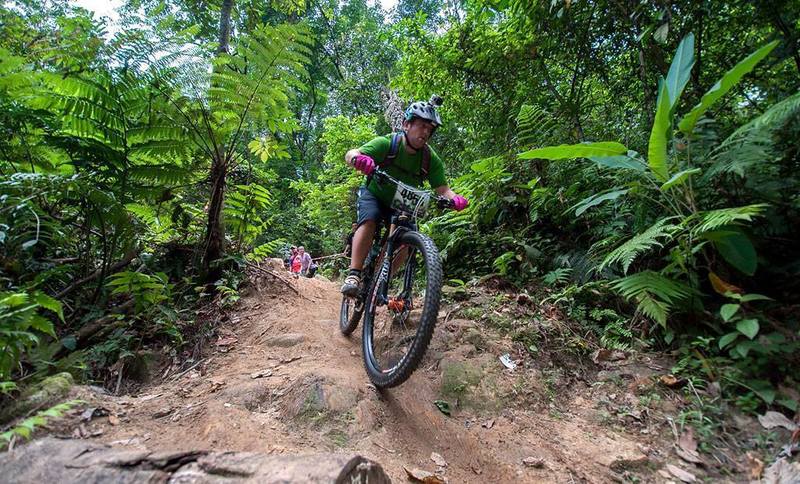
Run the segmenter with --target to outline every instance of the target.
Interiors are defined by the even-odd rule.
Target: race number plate
[[[421,216],[425,213],[430,201],[430,196],[427,192],[419,190],[404,184],[398,184],[391,206],[392,209],[403,211]]]

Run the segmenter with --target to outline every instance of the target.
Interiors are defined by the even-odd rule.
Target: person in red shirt
[[[297,253],[292,260],[291,265],[291,272],[297,274],[301,273],[301,257]]]

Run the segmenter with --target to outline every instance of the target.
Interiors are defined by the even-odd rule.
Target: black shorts
[[[392,213],[392,210],[381,203],[366,187],[363,186],[358,189],[357,210],[357,224],[360,226],[367,221],[372,220],[378,224],[383,222],[387,227]]]

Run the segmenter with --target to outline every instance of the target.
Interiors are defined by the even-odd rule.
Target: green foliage
[[[667,150],[668,132],[671,128],[671,107],[670,94],[668,90],[667,83],[662,79],[659,86],[656,111],[648,145],[648,161],[649,167],[654,177],[662,183],[667,182],[669,176],[668,155]]]
[[[297,123],[287,110],[291,89],[303,89],[302,79],[306,74],[305,66],[310,62],[308,45],[311,41],[307,27],[302,24],[260,25],[241,38],[236,47],[237,55],[217,57],[214,61],[215,67],[210,80],[211,87],[208,91],[210,111],[207,115],[213,119],[217,137],[224,139],[232,135],[234,143],[239,136],[245,120],[264,126],[271,132],[290,132],[296,129]]]
[[[666,327],[668,314],[680,303],[690,298],[693,289],[683,284],[653,271],[642,271],[611,282],[611,287],[618,291],[624,298],[634,300],[637,304],[637,309],[645,315],[659,323],[662,327]]]
[[[19,361],[22,354],[40,343],[40,338],[44,335],[55,336],[53,323],[40,313],[42,309],[57,314],[63,321],[63,310],[60,302],[38,291],[30,292],[0,292],[0,381],[4,382],[10,378]]]
[[[364,176],[347,165],[344,160],[344,154],[350,149],[357,148],[376,136],[373,126],[375,118],[363,116],[348,117],[338,116],[325,119],[325,129],[320,141],[328,147],[322,163],[323,169],[317,176],[316,180],[305,180],[292,182],[291,186],[298,194],[301,200],[302,218],[314,230],[306,236],[317,239],[324,252],[337,254],[341,249],[343,240],[355,218],[356,189],[364,182]],[[310,245],[309,241],[302,244]]]
[[[598,268],[601,272],[607,266],[617,263],[622,263],[623,273],[627,273],[629,268],[636,258],[641,255],[656,248],[663,248],[665,243],[671,240],[674,234],[679,230],[679,226],[674,224],[676,217],[668,217],[660,220],[643,232],[636,235],[612,251],[608,253]]]
[[[680,122],[678,126],[680,130],[688,135],[692,133],[695,126],[698,120],[712,105],[729,91],[762,60],[779,44],[779,41],[772,41],[751,54],[725,73],[709,91],[701,98],[700,103],[695,106]]]
[[[562,267],[549,272],[543,277],[543,282],[550,286],[562,285],[569,281],[572,273],[573,269],[568,267]]]
[[[557,126],[557,120],[549,113],[541,107],[524,104],[520,108],[516,119],[517,129],[516,134],[518,147],[524,148],[543,144],[546,140],[550,139]]]
[[[706,176],[711,177],[732,173],[744,178],[747,174],[749,181],[765,185],[769,182],[756,176],[765,166],[770,166],[772,161],[779,157],[776,147],[776,137],[782,129],[800,114],[800,92],[775,104],[762,114],[737,129],[716,147],[711,157],[712,162]]]
[[[538,158],[552,160],[597,157],[617,156],[627,153],[627,148],[619,143],[613,142],[597,142],[573,145],[563,145],[551,147],[537,148],[517,155],[519,159],[531,159]]]
[[[0,434],[0,439],[4,441],[10,445],[13,438],[17,436],[26,440],[31,438],[33,432],[39,427],[43,427],[52,420],[58,419],[64,416],[64,414],[81,404],[86,403],[80,400],[71,400],[51,407],[23,420],[9,430]]]
[[[282,256],[280,252],[287,244],[286,239],[280,238],[275,240],[262,244],[254,248],[252,252],[248,254],[248,258],[257,262],[266,258]]]
[[[111,275],[107,284],[112,289],[111,294],[124,294],[129,295],[134,299],[137,311],[141,311],[147,308],[157,305],[162,302],[169,299],[172,285],[168,284],[166,274],[160,273],[149,275],[137,272],[125,271]]]
[[[575,210],[575,216],[577,217],[581,215],[589,209],[602,203],[608,201],[612,201],[617,199],[628,193],[629,189],[613,189],[603,193],[594,194],[578,202],[577,204],[570,208],[570,210]]]
[[[250,245],[269,225],[269,221],[263,219],[273,204],[273,195],[264,187],[255,183],[247,185],[237,185],[229,192],[224,210],[226,221],[232,234],[240,245],[245,244]]]

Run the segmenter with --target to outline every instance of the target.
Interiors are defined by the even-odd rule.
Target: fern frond
[[[550,286],[561,285],[565,284],[570,280],[573,269],[568,267],[561,267],[563,268],[558,268],[550,272],[544,276],[543,281],[546,285]]]
[[[186,184],[194,179],[197,175],[193,172],[185,168],[172,164],[162,164],[158,165],[134,165],[129,168],[129,176],[134,180],[141,182],[150,182],[163,187],[168,187],[172,185]]]
[[[278,251],[287,244],[286,240],[282,238],[279,238],[261,245],[253,249],[251,253],[247,255],[247,258],[254,261],[260,261],[266,258],[278,255]]]
[[[682,228],[678,225],[671,223],[676,217],[673,216],[662,219],[643,232],[634,236],[609,253],[597,269],[600,271],[614,263],[621,262],[623,266],[624,273],[626,273],[634,260],[640,255],[657,247],[661,248]]]
[[[517,127],[517,142],[520,148],[527,149],[539,146],[546,144],[557,125],[557,120],[549,113],[540,107],[531,105],[523,104],[516,119]]]
[[[667,317],[680,301],[687,300],[693,291],[690,287],[680,282],[652,271],[643,271],[612,281],[610,286],[627,300],[633,300],[637,302],[637,310],[656,321],[663,326],[666,326]]]
[[[762,114],[739,128],[717,147],[711,157],[713,163],[706,173],[706,177],[711,177],[721,174],[733,172],[743,177],[750,168],[775,160],[774,134],[792,120],[800,117],[800,92],[775,104]]]
[[[768,205],[766,204],[754,204],[741,207],[732,207],[698,213],[690,218],[687,222],[691,223],[697,220],[698,224],[692,229],[692,233],[697,236],[707,232],[715,230],[726,225],[735,224],[741,222],[752,222],[755,217],[762,216]]]

